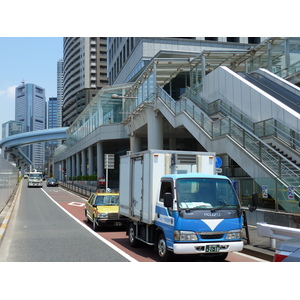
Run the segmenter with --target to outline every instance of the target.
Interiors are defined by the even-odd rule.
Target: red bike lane
[[[151,247],[145,246],[142,245],[140,248],[135,248],[133,252],[129,249],[131,248],[129,244],[128,237],[125,232],[125,228],[113,227],[103,227],[95,232],[105,239],[136,260],[140,262],[153,262],[157,261],[158,257],[153,251]],[[63,208],[82,223],[86,227],[92,228],[91,223],[86,223],[84,209],[86,200],[82,197],[67,191],[61,188],[44,188],[45,192]]]

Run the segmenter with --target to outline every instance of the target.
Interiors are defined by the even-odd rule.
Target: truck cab
[[[27,185],[29,187],[42,187],[43,185],[43,176],[42,172],[31,172],[28,174],[28,178]]]
[[[242,212],[240,208],[240,204],[230,181],[227,177],[218,175],[208,175],[196,173],[178,174],[163,176],[161,180],[161,188],[159,198],[156,207],[156,211],[155,224],[161,233],[157,243],[158,251],[161,257],[167,256],[169,251],[178,254],[213,254],[216,258],[225,259],[228,252],[239,251],[243,249],[243,243],[241,239],[242,217]]]

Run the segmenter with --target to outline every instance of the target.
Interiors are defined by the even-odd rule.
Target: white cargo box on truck
[[[135,221],[139,221],[150,225],[154,223],[155,215],[155,207],[159,196],[160,184],[160,180],[163,175],[172,174],[180,174],[193,173],[216,174],[215,161],[215,153],[209,152],[176,151],[169,150],[149,150],[145,151],[120,157],[120,215],[125,216]]]

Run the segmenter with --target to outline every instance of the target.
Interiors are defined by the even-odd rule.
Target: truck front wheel
[[[165,237],[163,233],[162,232],[159,236],[157,246],[157,248],[159,256],[162,261],[167,261],[169,260],[171,256],[171,252],[167,249],[167,245]]]

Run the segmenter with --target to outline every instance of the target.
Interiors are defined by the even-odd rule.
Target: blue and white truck
[[[168,260],[172,254],[195,254],[208,255],[217,261],[224,260],[229,252],[240,251],[244,248],[241,233],[243,226],[242,212],[239,201],[229,178],[221,175],[216,175],[216,153],[208,152],[174,151],[168,150],[149,150],[141,152],[120,156],[120,205],[119,214],[128,218],[127,233],[131,247],[137,247],[140,241],[153,246],[163,261]]]

